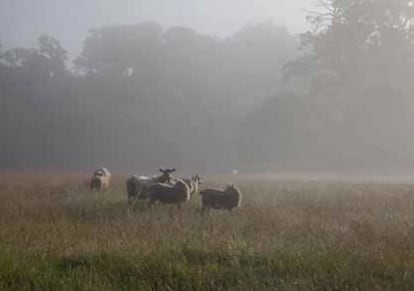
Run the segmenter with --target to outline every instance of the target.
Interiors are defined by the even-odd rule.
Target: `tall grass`
[[[143,203],[132,213],[127,211],[124,179],[115,177],[110,190],[103,193],[89,192],[86,178],[72,174],[10,174],[2,173],[0,177],[0,290],[414,290],[414,186],[407,184],[355,183],[285,181],[272,179],[242,178],[236,181],[243,194],[243,206],[232,214],[216,211],[202,217],[198,211],[199,197],[195,197],[180,210],[164,205],[156,205],[151,211]],[[224,184],[224,179],[207,180],[207,185]]]

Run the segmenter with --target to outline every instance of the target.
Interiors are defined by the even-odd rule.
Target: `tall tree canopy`
[[[383,83],[399,83],[408,79],[407,74],[412,73],[413,66],[414,16],[414,6],[412,0],[319,0],[319,10],[309,15],[308,19],[313,26],[312,30],[302,36],[302,47],[310,47],[310,53],[305,57],[310,58],[315,69],[314,76],[319,83],[332,82],[351,83],[360,86],[370,86]]]

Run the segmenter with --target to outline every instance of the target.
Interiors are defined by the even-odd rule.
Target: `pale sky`
[[[256,23],[270,20],[277,24],[286,24],[291,32],[303,32],[307,27],[305,16],[311,5],[316,0],[0,0],[0,42],[4,47],[33,45],[40,34],[49,34],[62,42],[63,46],[73,52],[80,51],[82,41],[85,37],[89,29],[106,25],[127,24],[134,24],[149,21],[155,21],[166,27],[177,25],[190,27],[200,32],[220,36],[228,36],[248,23]]]

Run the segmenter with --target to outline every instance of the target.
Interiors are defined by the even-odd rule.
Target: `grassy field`
[[[174,207],[156,205],[150,212],[143,203],[132,215],[127,212],[124,178],[115,177],[110,190],[104,193],[91,193],[87,188],[87,179],[76,175],[51,174],[37,175],[2,173],[0,177],[0,290],[414,290],[414,185],[402,184],[315,182],[252,178],[240,178],[236,181],[243,194],[242,207],[231,214],[224,212],[215,212],[203,217],[198,213],[199,197],[195,197],[179,211]],[[214,178],[215,184],[223,185],[224,180]]]

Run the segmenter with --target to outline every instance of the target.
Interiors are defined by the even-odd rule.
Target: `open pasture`
[[[157,204],[149,211],[146,202],[140,203],[134,213],[128,212],[125,177],[114,177],[109,190],[104,192],[91,192],[88,188],[89,177],[75,174],[34,174],[2,173],[0,177],[0,290],[414,290],[414,185],[384,183],[301,181],[244,177],[232,178],[243,193],[242,206],[231,214],[225,211],[211,211],[210,215],[199,215],[200,198],[197,194],[179,210],[174,206]],[[226,177],[205,179],[203,186],[225,186]]]

